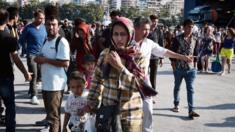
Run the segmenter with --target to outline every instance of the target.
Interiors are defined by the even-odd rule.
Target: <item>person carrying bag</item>
[[[99,109],[97,110],[96,115],[96,122],[95,124],[97,132],[122,132],[121,122],[120,113],[120,99],[121,91],[119,91],[118,98],[118,100],[117,105],[105,106],[102,103]]]
[[[219,54],[217,54],[216,58],[212,63],[211,68],[212,72],[221,72],[222,68],[220,61]]]
[[[143,112],[142,108],[143,104],[139,90],[136,80],[141,80],[141,77],[137,77],[132,68],[134,69],[128,61],[128,59],[124,57],[132,54],[125,50],[133,46],[132,44],[134,33],[134,29],[132,21],[124,17],[120,17],[112,24],[111,31],[112,44],[114,49],[108,48],[104,49],[101,53],[97,62],[90,89],[88,97],[88,101],[87,105],[83,109],[83,113],[94,111],[96,112],[96,128],[98,132],[141,132],[142,124]],[[132,57],[135,61],[136,65],[142,69],[145,65],[144,57],[139,54]]]

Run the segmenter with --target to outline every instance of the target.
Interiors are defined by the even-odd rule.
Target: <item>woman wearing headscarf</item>
[[[118,132],[122,131],[127,132],[140,132],[142,127],[142,101],[138,83],[144,80],[143,67],[145,62],[141,55],[134,47],[133,40],[134,30],[132,21],[123,17],[119,17],[113,24],[111,28],[111,38],[112,43],[111,47],[103,50],[98,60],[97,67],[96,67],[91,86],[90,92],[88,96],[88,105],[83,108],[83,112],[88,112],[99,109],[99,106],[111,106],[118,105],[119,112],[121,125],[121,128],[118,129],[112,128],[106,131],[114,132]],[[96,130],[99,131],[99,129]]]
[[[92,54],[94,55],[92,46],[90,44],[90,26],[83,21],[76,19],[75,22],[75,33],[74,37],[71,41],[71,51],[74,52],[76,51],[76,59],[77,67],[78,71],[82,72],[84,71],[84,67],[83,69],[82,65],[84,62],[82,61],[83,56],[87,54]]]

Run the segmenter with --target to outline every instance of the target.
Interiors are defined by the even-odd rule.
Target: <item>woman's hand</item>
[[[105,63],[106,62],[112,66],[114,68],[119,71],[121,71],[124,67],[124,65],[123,65],[120,57],[116,51],[112,51],[108,54],[107,55],[105,59]]]

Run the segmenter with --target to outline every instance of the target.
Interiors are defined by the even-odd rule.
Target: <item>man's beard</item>
[[[54,38],[58,35],[53,33],[52,33],[48,33],[48,37],[50,38]]]

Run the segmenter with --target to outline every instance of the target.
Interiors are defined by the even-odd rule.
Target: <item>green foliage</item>
[[[90,22],[101,21],[102,19],[104,14],[104,10],[103,6],[99,5],[91,4],[86,5],[88,6],[81,6],[80,8],[80,12],[79,17],[81,17],[85,19],[86,19],[87,22],[92,23]]]
[[[3,0],[0,0],[0,8],[5,8],[10,6],[10,4]]]
[[[162,8],[160,12],[160,18],[165,18],[170,17],[170,13],[169,9],[165,8]]]
[[[128,8],[126,7],[122,7],[121,10],[120,10],[123,16],[129,18],[129,19],[133,19],[136,18],[136,17],[141,15],[141,13],[139,9],[137,8],[132,7]]]
[[[30,0],[34,2],[33,3],[26,5],[25,6],[20,8],[20,17],[23,19],[32,19],[33,17],[34,10],[35,11],[38,9],[44,10],[44,8],[50,3],[44,2],[38,2],[38,0]]]
[[[79,10],[80,7],[78,5],[70,3],[71,4],[65,4],[61,6],[59,10],[60,12],[61,19],[65,19],[66,18],[72,20],[78,17],[80,12],[80,8]]]
[[[59,6],[60,18],[62,20],[66,18],[70,20],[73,20],[77,18],[78,17],[80,17],[84,19],[89,23],[97,21],[101,21],[103,20],[104,12],[104,6],[90,3],[90,4],[82,6],[72,3],[68,3],[70,4],[66,4]],[[23,19],[32,19],[33,17],[33,12],[38,9],[42,9],[42,10],[50,3],[46,2],[39,2],[39,0],[29,0],[30,4],[23,6],[25,7],[20,7],[20,17]],[[128,8],[126,7],[122,7],[120,11],[122,14],[124,16],[133,20],[135,18],[139,16],[144,16],[148,17],[150,14],[155,13],[151,10],[147,10],[147,9],[142,11],[141,12],[139,8],[132,7]],[[160,18],[166,18],[166,17],[170,18],[169,13],[170,12],[166,10],[162,10],[164,11],[161,11]],[[2,0],[0,0],[0,7],[5,7],[5,8],[9,6],[9,3],[5,2]],[[171,24],[171,22],[167,20],[167,22],[170,26]],[[175,23],[179,20],[174,20],[174,24]],[[20,6],[15,3],[15,5],[19,7]]]

